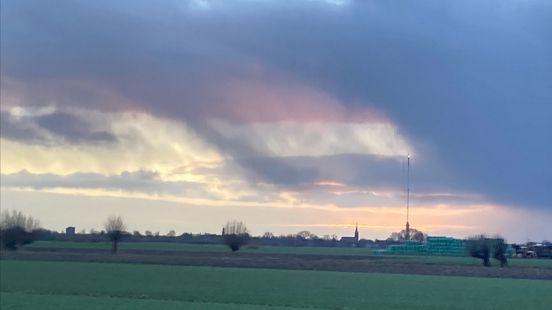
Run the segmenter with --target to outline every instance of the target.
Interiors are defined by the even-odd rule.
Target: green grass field
[[[296,247],[272,246],[250,247],[245,246],[239,253],[288,254],[338,255],[359,255],[363,256],[374,255],[370,249],[362,248],[316,247]],[[120,242],[120,250],[153,250],[174,251],[207,252],[229,252],[228,246],[220,245],[204,245],[161,242]],[[424,256],[408,256],[390,255],[388,256],[382,255],[391,259],[399,259],[405,262],[432,264],[457,265],[481,265],[481,260],[469,257]],[[112,245],[108,242],[75,242],[53,241],[38,241],[26,246],[32,248],[75,248],[110,249]],[[509,259],[510,266],[515,267],[525,267],[552,268],[552,259],[515,259]]]
[[[387,274],[352,273],[223,268],[93,263],[19,261],[1,260],[0,265],[0,309],[13,309],[234,309],[447,309],[547,309],[552,302],[552,281],[478,278],[426,276]]]
[[[399,256],[407,261],[415,263],[433,264],[446,265],[481,265],[481,260],[476,258],[468,257],[458,257],[436,256]],[[513,258],[509,258],[508,261],[509,266],[514,267],[548,268],[552,268],[552,259],[529,259]],[[499,265],[498,261],[492,259],[491,263],[495,265]]]

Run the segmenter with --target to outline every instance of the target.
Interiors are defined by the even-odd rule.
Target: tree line
[[[16,250],[21,247],[34,241],[44,230],[40,228],[40,222],[36,219],[30,216],[26,216],[22,212],[14,210],[5,210],[0,213],[0,245],[3,250]],[[223,229],[222,240],[232,251],[236,251],[249,242],[250,236],[245,224],[240,221],[234,220],[226,223]],[[121,240],[130,235],[127,231],[126,224],[121,216],[109,216],[104,224],[105,234],[112,244],[111,251],[115,255],[118,251],[118,246]],[[169,235],[173,237],[177,234],[172,230]]]
[[[0,213],[0,244],[2,249],[9,250],[15,250],[24,245],[32,242],[40,231],[40,221],[15,210],[7,210]],[[506,250],[508,246],[504,239],[498,236],[491,238],[484,235],[478,235],[466,239],[466,251],[470,256],[481,259],[484,266],[490,266],[491,257],[498,260],[501,267],[507,266]],[[251,237],[245,223],[237,220],[227,221],[222,230],[222,242],[228,246],[232,252],[237,251],[249,242]],[[105,234],[112,243],[111,252],[117,254],[119,242],[124,238],[130,236],[122,216],[109,216],[104,224]],[[325,236],[321,238],[307,231],[302,231],[295,235],[275,237],[272,233],[267,232],[261,237],[267,239],[285,238],[311,241],[320,240],[330,240],[337,242],[337,236]],[[410,229],[411,239],[422,243],[427,238],[426,234],[415,229]],[[404,230],[393,234],[386,240],[400,242],[406,241],[406,233]],[[170,231],[169,236],[175,237],[175,231]]]

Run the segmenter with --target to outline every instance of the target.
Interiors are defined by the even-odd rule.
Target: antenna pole
[[[409,221],[409,202],[410,184],[410,155],[408,155],[407,162],[407,224]]]
[[[407,160],[407,194],[406,205],[407,209],[406,220],[406,232],[405,230],[406,237],[405,235],[406,240],[410,240],[410,234],[409,215],[409,204],[410,184],[410,156],[408,153]]]

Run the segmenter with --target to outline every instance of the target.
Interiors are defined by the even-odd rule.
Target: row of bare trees
[[[246,225],[240,221],[234,220],[228,222],[224,225],[222,234],[224,243],[233,251],[238,251],[243,245],[247,244],[250,238]],[[110,216],[107,220],[104,226],[107,235],[112,243],[112,253],[117,253],[118,244],[126,233],[126,227],[121,216]]]
[[[24,215],[22,212],[14,210],[5,210],[0,213],[0,245],[2,249],[11,250],[15,250],[24,245],[33,242],[36,234],[40,227],[40,222],[33,217]],[[112,242],[112,252],[116,253],[119,242],[125,233],[126,227],[121,216],[110,216],[105,223],[104,227],[109,238]]]
[[[2,242],[2,248],[11,250],[15,250],[22,245],[27,244],[33,241],[35,236],[34,232],[40,227],[39,222],[30,216],[26,216],[20,212],[15,211],[6,211],[2,212],[0,223],[0,238]],[[236,220],[232,220],[227,222],[223,227],[222,240],[232,251],[237,251],[250,241],[250,236],[249,232],[244,222]],[[124,220],[121,216],[109,216],[103,226],[106,235],[111,242],[111,251],[115,254],[118,250],[120,241],[131,234],[127,230]],[[307,231],[302,231],[293,237],[307,239],[317,239],[317,236]],[[170,231],[169,236],[175,236],[176,232]],[[273,234],[265,234],[265,237],[273,237]]]
[[[228,222],[224,225],[222,235],[224,243],[233,251],[237,251],[244,245],[248,243],[250,236],[246,225],[240,221],[234,220]],[[121,216],[110,216],[107,220],[104,226],[107,235],[112,243],[112,252],[117,254],[118,244],[126,233],[126,227]]]
[[[35,234],[40,228],[39,221],[30,216],[26,216],[19,211],[14,210],[10,211],[5,210],[0,215],[0,240],[2,249],[11,250],[15,250],[23,245],[31,243],[35,238]],[[112,253],[117,253],[119,243],[127,233],[126,230],[126,226],[121,216],[109,216],[104,225],[104,227],[106,234],[112,243]]]
[[[228,222],[224,225],[222,234],[224,243],[233,251],[237,251],[244,245],[248,243],[250,236],[246,225],[240,221],[234,220]],[[126,227],[121,216],[110,216],[107,220],[104,226],[107,235],[112,243],[112,253],[117,253],[118,244],[125,235]]]
[[[0,213],[0,240],[1,248],[9,250],[15,250],[20,247],[33,241],[35,232],[40,228],[40,222],[31,216],[26,216],[19,211],[13,210],[11,211],[7,210]],[[503,238],[499,237],[490,238],[483,235],[468,238],[466,249],[470,256],[481,259],[484,266],[490,266],[490,259],[493,258],[499,261],[501,266],[507,266],[506,252],[507,246]],[[224,243],[233,251],[237,251],[249,241],[250,237],[247,227],[242,221],[233,220],[226,223],[223,227],[222,235]],[[127,234],[126,226],[121,216],[109,216],[104,225],[105,230],[108,237],[112,243],[112,253],[117,253],[119,241]],[[390,236],[390,240],[400,241],[405,240],[405,232],[401,231]],[[424,233],[414,230],[415,240],[422,241],[426,238]],[[297,235],[303,238],[311,238],[314,236],[305,230]]]
[[[25,244],[31,243],[34,239],[34,232],[41,227],[39,221],[30,216],[26,216],[19,211],[13,210],[5,210],[0,213],[0,244],[2,249],[15,250]]]

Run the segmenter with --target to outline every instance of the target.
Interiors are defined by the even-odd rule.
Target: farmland
[[[330,247],[300,247],[278,246],[266,246],[262,247],[245,247],[239,252],[248,253],[279,254],[303,254],[326,255],[372,255],[372,250],[365,248],[352,248]],[[198,252],[217,252],[219,253],[228,252],[228,247],[224,245],[212,244],[207,245],[199,244],[174,243],[166,242],[123,242],[119,245],[121,250],[150,250],[173,251]],[[62,248],[85,249],[110,249],[112,243],[106,242],[81,242],[59,241],[39,241],[26,246],[30,248]]]
[[[62,262],[21,261],[1,260],[1,309],[71,309],[78,304],[80,309],[175,309],[179,308],[200,309],[275,309],[281,307],[287,309],[363,309],[374,307],[381,309],[501,309],[513,309],[522,306],[526,309],[545,309],[552,301],[549,293],[552,289],[552,281],[408,275],[391,274],[233,268],[148,265],[138,264],[118,264]],[[524,299],[532,302],[520,304]]]
[[[393,256],[378,255],[371,250],[366,248],[324,247],[299,247],[277,246],[263,246],[261,247],[246,247],[234,255],[251,254],[316,255],[339,256],[363,256],[372,257],[376,256],[389,259],[395,261],[398,259],[405,263],[413,263],[445,265],[480,266],[480,260],[474,258],[468,257],[426,256],[407,256],[391,255]],[[122,251],[142,251],[146,252],[159,251],[173,251],[211,253],[228,253],[228,247],[221,245],[188,244],[184,243],[154,242],[123,242],[119,244]],[[80,249],[109,250],[112,245],[108,242],[80,242],[58,241],[37,241],[27,246],[28,249]],[[552,260],[546,259],[510,259],[508,264],[512,267],[527,267],[552,268]]]
[[[110,254],[110,244],[105,242],[75,242],[39,241],[16,251],[2,251],[0,263],[0,309],[74,309],[77,304],[80,309],[247,309],[364,309],[372,307],[379,309],[512,309],[522,307],[528,309],[543,309],[552,301],[548,291],[552,290],[552,260],[540,259],[510,259],[510,268],[482,267],[477,259],[463,257],[381,255],[367,249],[337,248],[249,246],[235,253],[220,245],[198,245],[159,242],[141,243],[122,242],[119,254]],[[524,300],[532,300],[529,304],[520,302]]]

